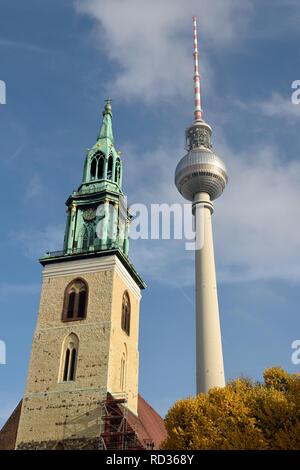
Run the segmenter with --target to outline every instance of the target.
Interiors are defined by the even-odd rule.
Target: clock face
[[[90,208],[86,210],[83,213],[83,218],[88,221],[94,219],[96,215],[96,210],[92,208]]]

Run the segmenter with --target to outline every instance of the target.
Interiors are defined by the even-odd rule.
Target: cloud
[[[44,230],[30,229],[24,228],[16,237],[15,233],[12,238],[18,245],[22,247],[22,253],[31,258],[38,258],[44,256],[46,251],[53,251],[61,249],[64,235],[64,226],[52,226],[48,225]]]
[[[47,50],[43,48],[34,44],[27,43],[23,42],[13,41],[14,40],[1,39],[0,37],[0,46],[2,46],[6,48],[8,47],[19,48],[32,52],[44,52]]]
[[[169,101],[189,96],[192,88],[193,60],[193,15],[197,15],[198,23],[201,64],[200,71],[207,91],[212,81],[212,74],[208,56],[209,52],[214,49],[223,49],[227,46],[239,47],[251,16],[251,3],[247,0],[241,2],[234,0],[208,0],[183,2],[179,0],[154,0],[150,2],[142,2],[138,0],[117,0],[113,2],[106,0],[78,0],[73,3],[77,12],[87,14],[96,21],[93,37],[112,62],[118,64],[118,71],[109,84],[109,91],[114,90],[114,95],[130,100],[134,97],[149,103],[162,99]],[[239,42],[234,41],[238,36]]]
[[[291,89],[291,93],[288,97],[284,97],[277,92],[272,92],[270,99],[259,103],[255,103],[254,106],[260,109],[266,116],[291,119],[300,118],[300,104],[292,103],[292,93],[297,92],[299,98],[299,91]]]
[[[42,182],[39,176],[37,175],[33,175],[27,183],[24,195],[24,200],[27,202],[39,195],[41,192],[43,187]]]
[[[15,161],[23,151],[25,147],[25,144],[21,144],[14,150],[12,154],[11,154],[6,158],[6,162],[8,162],[10,163]]]
[[[300,208],[294,202],[300,199],[300,162],[296,160],[287,160],[284,155],[280,155],[276,147],[271,145],[249,149],[243,154],[236,155],[229,149],[223,149],[223,157],[227,165],[230,179],[228,186],[220,199],[216,203],[216,211],[214,217],[216,255],[218,260],[218,276],[221,281],[236,282],[263,279],[281,279],[300,282]]]

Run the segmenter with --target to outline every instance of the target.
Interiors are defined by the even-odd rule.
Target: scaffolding
[[[127,415],[128,411],[126,406],[127,400],[127,393],[116,393],[112,394],[108,393],[101,402],[101,424],[99,446],[99,450],[145,450],[145,447],[142,445],[137,436],[136,429],[128,424]]]

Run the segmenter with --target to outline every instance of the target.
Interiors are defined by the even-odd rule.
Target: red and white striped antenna
[[[197,33],[196,16],[193,17],[194,25],[194,74],[195,96],[195,112],[194,110],[195,117],[195,121],[202,120],[201,98],[200,95],[200,78],[198,64],[198,56],[197,37]]]

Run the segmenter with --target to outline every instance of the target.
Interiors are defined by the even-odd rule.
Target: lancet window
[[[72,333],[68,335],[63,344],[62,351],[61,363],[60,378],[60,382],[75,381],[76,370],[78,351],[79,341],[77,335]]]
[[[83,279],[79,278],[71,282],[67,287],[65,291],[63,311],[62,317],[62,321],[70,321],[81,320],[85,318],[87,311],[88,291],[88,287],[86,282]]]
[[[98,180],[103,178],[104,176],[104,156],[101,152],[97,152],[93,157],[91,161],[91,167],[90,172],[91,180]]]
[[[129,296],[127,291],[125,291],[123,295],[122,304],[122,311],[121,326],[124,331],[129,335],[130,333],[130,318],[131,312],[130,301]]]

